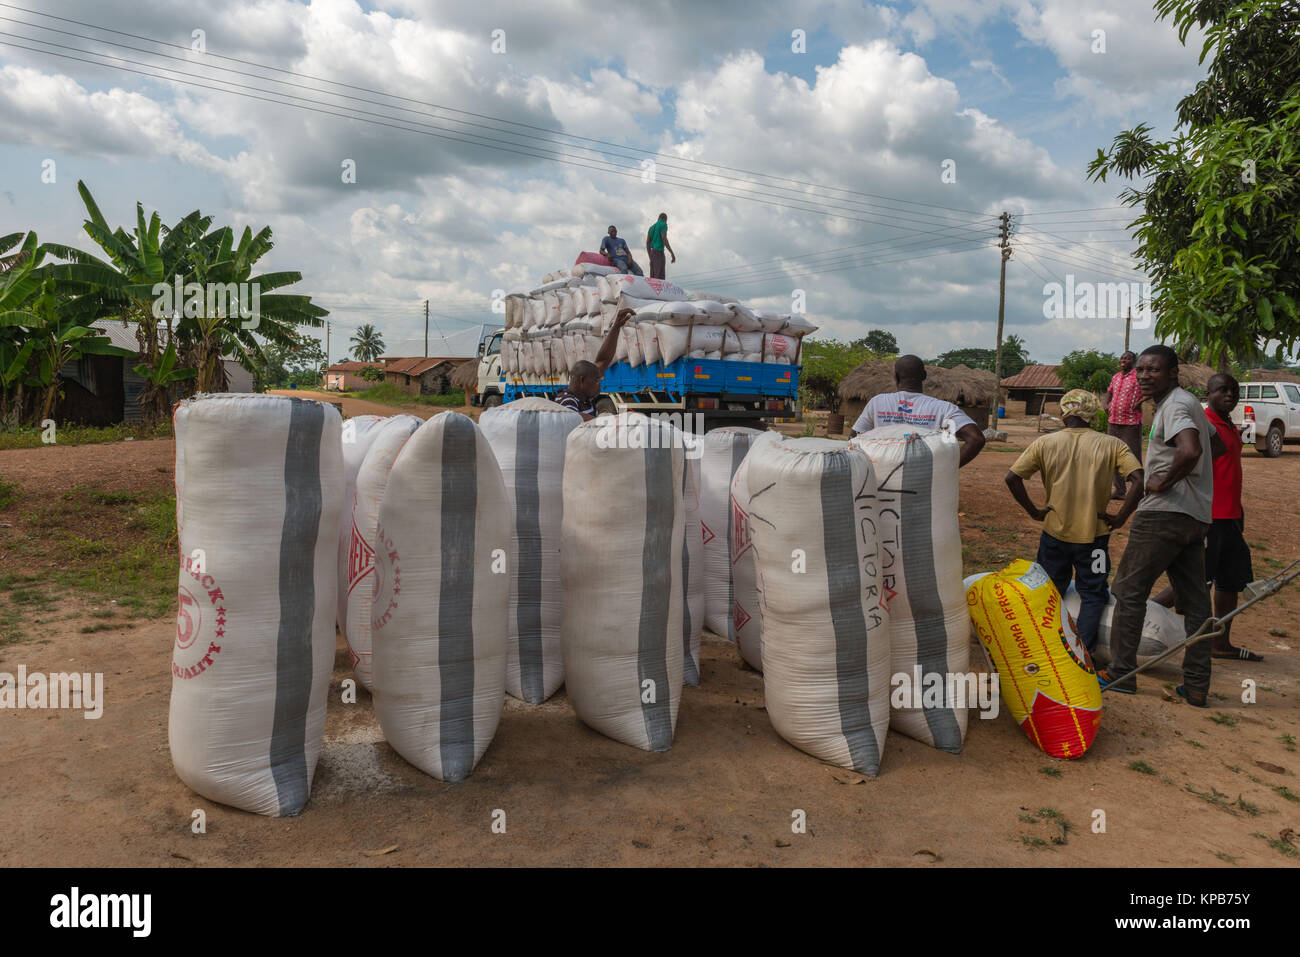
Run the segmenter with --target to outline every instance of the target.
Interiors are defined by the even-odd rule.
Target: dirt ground
[[[973,719],[963,755],[948,755],[891,732],[877,780],[826,766],[778,738],[764,713],[761,675],[744,668],[728,642],[705,633],[702,686],[684,689],[673,749],[653,755],[613,742],[579,723],[562,693],[536,709],[509,698],[496,737],[473,776],[458,785],[440,783],[409,766],[384,742],[367,693],[343,705],[341,682],[351,674],[340,640],[330,692],[326,734],[310,802],[298,819],[267,819],[210,803],[183,786],[171,768],[166,730],[175,621],[168,616],[81,634],[94,608],[65,597],[55,622],[33,627],[23,640],[0,645],[0,672],[103,671],[106,702],[98,721],[72,711],[0,710],[0,866],[401,865],[788,865],[1295,866],[1292,834],[1300,830],[1300,588],[1294,586],[1238,621],[1234,640],[1266,655],[1263,665],[1215,661],[1210,712],[1165,699],[1161,689],[1179,680],[1176,661],[1142,679],[1138,697],[1108,697],[1094,749],[1073,763],[1048,758],[1033,746],[1004,710],[994,721]],[[0,478],[40,497],[78,486],[136,490],[164,489],[171,482],[172,442],[152,441],[0,452]],[[963,546],[967,574],[1033,555],[1038,530],[1013,504],[1001,481],[1009,464],[1033,435],[1033,425],[1012,422],[1008,444],[994,443],[960,476]],[[1289,447],[1281,460],[1266,460],[1248,451],[1244,460],[1247,527],[1259,578],[1300,554],[1300,447]],[[1241,703],[1244,677],[1257,680],[1257,704]],[[21,509],[0,509],[0,525],[22,526]],[[390,408],[344,400],[347,414]],[[193,812],[206,813],[206,834],[191,832]],[[792,833],[792,814],[806,813],[807,833]],[[505,811],[506,833],[491,830],[497,810]],[[1125,535],[1111,542],[1114,559],[1122,553]],[[972,645],[972,666],[983,668],[977,645]]]

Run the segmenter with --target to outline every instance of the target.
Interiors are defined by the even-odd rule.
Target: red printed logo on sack
[[[185,557],[182,570],[189,575],[199,587],[198,593],[183,585],[178,586],[177,631],[172,666],[173,676],[184,679],[192,679],[202,674],[214,664],[214,659],[221,651],[221,646],[215,641],[209,641],[206,646],[196,642],[205,619],[204,610],[205,600],[215,611],[215,637],[220,640],[225,636],[226,616],[225,597],[212,575],[202,572],[191,557]]]
[[[715,535],[709,527],[701,521],[701,526],[703,539],[703,543],[705,544],[714,539]]]
[[[731,499],[732,513],[731,560],[733,565],[752,544],[751,530],[747,513],[742,510],[734,498]]]
[[[354,521],[351,530],[348,567],[349,571],[348,580],[348,592],[349,596],[359,582],[375,569],[375,552],[364,539]]]
[[[372,628],[379,629],[385,626],[390,620],[396,608],[401,590],[400,567],[399,557],[392,540],[385,532],[383,525],[378,525],[376,559],[374,566],[375,575],[372,611]]]
[[[733,612],[733,624],[736,631],[738,632],[751,620],[751,616],[745,611],[738,601],[734,603]]]
[[[788,351],[789,345],[788,340],[782,336],[773,336],[769,342],[773,354],[778,357],[783,355]]]

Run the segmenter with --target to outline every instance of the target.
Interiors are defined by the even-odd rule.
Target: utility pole
[[[327,369],[330,364],[329,355],[330,357],[330,340],[331,324],[327,319],[326,323],[327,333],[327,338],[325,354],[325,362]]]
[[[996,378],[994,402],[990,411],[989,428],[997,430],[997,411],[1001,403],[1002,353],[1005,305],[1005,289],[1006,263],[1012,253],[1009,243],[1009,214],[1004,210],[1000,217],[1000,282],[995,364],[994,374]]]
[[[1130,306],[1127,312],[1126,319],[1124,349],[1125,353],[1130,351],[1130,344],[1132,311]]]
[[[428,358],[428,339],[429,317],[429,301],[427,298],[424,302],[425,322],[424,353],[424,357]]]

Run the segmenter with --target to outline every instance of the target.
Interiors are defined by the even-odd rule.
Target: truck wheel
[[[482,404],[483,409],[489,409],[497,407],[502,404],[502,396],[497,393],[492,393],[484,396],[483,395]]]
[[[1281,426],[1274,424],[1268,430],[1264,443],[1256,448],[1266,457],[1279,457],[1283,451],[1284,432]]]

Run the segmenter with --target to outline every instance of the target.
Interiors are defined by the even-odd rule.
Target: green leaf
[[[1261,327],[1266,331],[1272,331],[1274,327],[1274,321],[1272,304],[1268,298],[1261,296],[1257,301],[1257,314],[1259,318]]]

